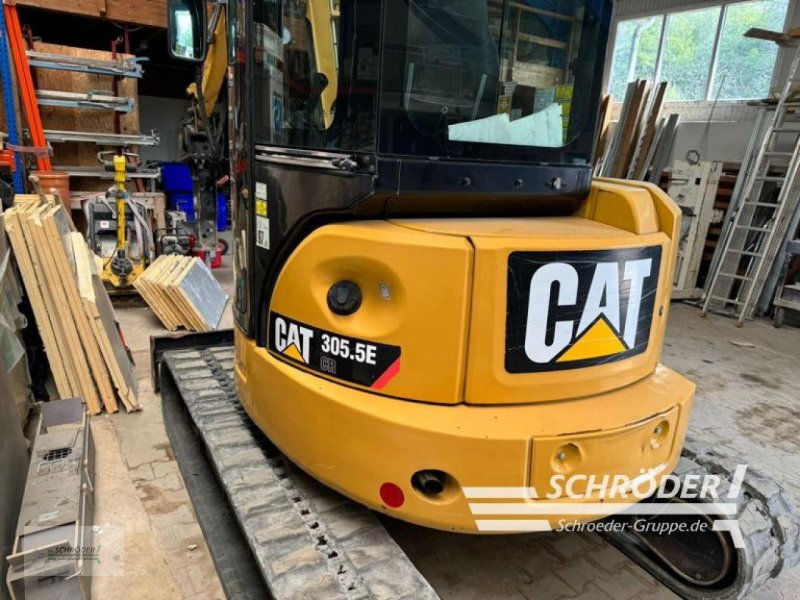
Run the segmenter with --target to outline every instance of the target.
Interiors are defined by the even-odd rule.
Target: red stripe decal
[[[375,382],[371,387],[374,389],[383,389],[398,373],[400,369],[401,359],[399,356],[398,358]]]

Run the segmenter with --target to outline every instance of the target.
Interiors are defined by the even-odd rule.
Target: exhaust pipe
[[[414,488],[421,492],[424,496],[435,497],[441,495],[445,490],[448,477],[446,473],[438,470],[423,470],[415,473],[412,478],[412,484]]]

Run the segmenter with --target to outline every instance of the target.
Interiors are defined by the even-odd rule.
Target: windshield
[[[256,132],[265,142],[306,148],[371,152],[383,154],[559,162],[587,162],[591,149],[598,105],[611,2],[607,0],[311,0],[283,0],[279,18],[256,18],[256,63],[261,65],[261,110],[256,110]]]
[[[399,24],[385,30],[382,92],[381,97],[382,150],[394,154],[422,154],[491,158],[499,149],[486,146],[516,146],[524,148],[561,148],[569,145],[594,125],[605,44],[608,3],[592,0],[521,0],[517,1],[481,0],[397,0],[389,5],[396,11],[386,21]]]

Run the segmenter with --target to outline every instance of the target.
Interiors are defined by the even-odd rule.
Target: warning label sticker
[[[270,250],[270,219],[262,216],[256,216],[256,245],[261,248],[266,250]]]

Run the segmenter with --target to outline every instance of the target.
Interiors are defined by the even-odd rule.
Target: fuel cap
[[[330,289],[327,296],[327,302],[330,310],[335,314],[345,316],[350,315],[357,311],[360,307],[362,302],[362,293],[357,284],[349,281],[341,281],[334,284]]]

